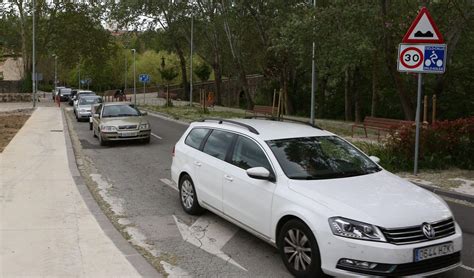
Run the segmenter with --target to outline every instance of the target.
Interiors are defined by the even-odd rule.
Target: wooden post
[[[169,107],[169,84],[167,84],[167,92],[166,103],[166,107]]]
[[[272,106],[272,117],[274,117],[274,111],[276,99],[276,89],[274,89],[273,99]]]
[[[279,121],[280,119],[281,113],[280,109],[281,111],[281,103],[282,95],[282,91],[280,88],[279,93],[278,106],[277,113],[277,117]]]
[[[432,100],[432,123],[435,123],[436,119],[436,102],[437,100],[436,95],[433,95]]]
[[[424,101],[423,105],[424,103],[423,109],[424,107],[423,114],[423,124],[428,124],[427,118],[428,108],[428,97],[426,94],[424,97]]]

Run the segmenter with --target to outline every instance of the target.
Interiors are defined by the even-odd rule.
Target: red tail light
[[[173,158],[175,155],[175,146],[173,146],[172,153]]]

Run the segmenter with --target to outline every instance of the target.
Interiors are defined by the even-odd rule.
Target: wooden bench
[[[252,113],[255,115],[260,114],[273,116],[273,115],[275,111],[277,109],[271,106],[268,106],[254,105],[253,110],[246,110],[245,113]]]
[[[363,128],[365,132],[366,137],[368,137],[367,129],[377,130],[378,139],[380,139],[381,132],[389,132],[390,130],[397,129],[405,125],[412,125],[416,122],[410,121],[394,119],[385,118],[369,117],[365,117],[363,123],[356,123],[352,125],[352,138],[354,134],[354,128]]]

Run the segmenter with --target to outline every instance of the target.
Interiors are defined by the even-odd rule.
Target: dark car
[[[71,89],[69,88],[63,88],[59,90],[59,94],[60,100],[61,102],[68,101],[69,99],[69,97],[71,93]]]

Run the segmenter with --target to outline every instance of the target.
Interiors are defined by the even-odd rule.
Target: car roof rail
[[[236,121],[224,119],[218,118],[205,118],[200,120],[199,121],[199,122],[214,121],[218,122],[219,124],[226,123],[237,125],[243,127],[247,129],[251,132],[255,134],[259,135],[259,132],[253,127],[249,125]]]
[[[280,117],[281,118],[275,117],[261,116],[255,115],[253,116],[248,116],[244,118],[249,119],[264,119],[274,121],[286,121],[304,124],[312,127],[317,129],[324,130],[324,129],[319,126],[306,121],[288,118]]]

